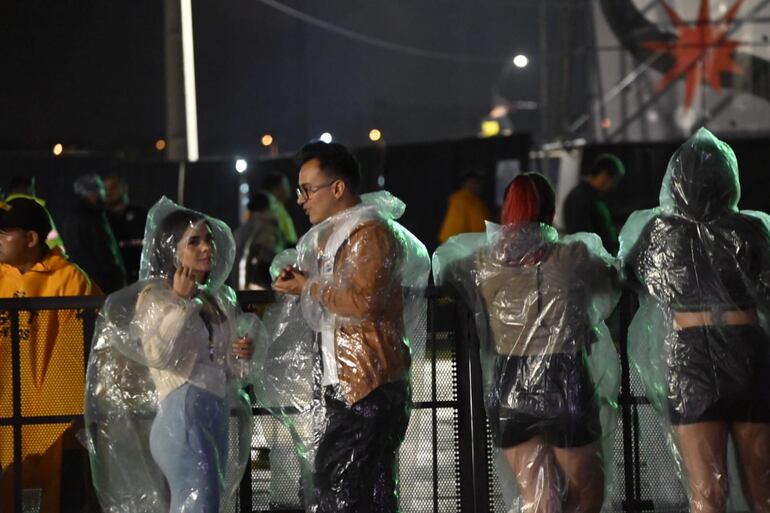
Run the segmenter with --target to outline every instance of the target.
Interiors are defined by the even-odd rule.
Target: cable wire
[[[347,38],[378,48],[408,55],[445,61],[480,64],[498,64],[511,58],[509,56],[497,57],[486,57],[463,54],[458,54],[432,51],[400,44],[374,37],[365,35],[346,28],[335,25],[288,6],[276,0],[258,0],[262,3],[292,17],[311,25]]]

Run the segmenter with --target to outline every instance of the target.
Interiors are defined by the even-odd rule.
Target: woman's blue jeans
[[[220,492],[227,460],[227,450],[228,418],[223,399],[205,390],[188,383],[170,393],[161,403],[151,429],[150,440],[151,454],[167,479],[170,490],[170,513],[219,513]]]

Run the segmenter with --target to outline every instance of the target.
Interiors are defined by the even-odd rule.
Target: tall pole
[[[540,75],[540,116],[541,124],[540,131],[542,140],[547,141],[552,137],[550,121],[550,113],[551,107],[549,94],[550,90],[548,79],[548,68],[549,64],[548,51],[548,1],[542,0],[539,4],[539,10],[538,14],[539,22],[539,37],[540,61],[539,65]]]
[[[191,0],[164,0],[165,18],[166,94],[166,122],[167,156],[171,160],[196,162],[199,158],[198,141],[193,29]]]
[[[191,0],[180,0],[181,6],[183,65],[187,144],[187,157],[190,162],[195,162],[199,159],[197,116],[197,105],[195,81],[195,69],[192,12]]]

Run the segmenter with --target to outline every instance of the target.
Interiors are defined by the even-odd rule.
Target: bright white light
[[[248,194],[250,190],[250,187],[248,183],[242,183],[239,188],[241,193],[244,194]]]
[[[513,59],[513,64],[519,68],[523,68],[527,66],[529,61],[527,57],[522,54],[518,54],[520,55],[516,55]]]
[[[58,143],[54,145],[53,150],[53,154],[57,156],[61,155],[63,152],[63,145],[60,143]]]
[[[333,139],[332,135],[328,132],[324,132],[320,137],[320,140],[325,143],[331,143]]]
[[[193,31],[191,0],[180,0],[182,42],[185,103],[185,109],[188,161],[193,162],[198,161],[199,155],[195,75]]]
[[[248,167],[246,160],[242,159],[237,159],[235,164],[235,168],[238,173],[242,173],[246,171]]]

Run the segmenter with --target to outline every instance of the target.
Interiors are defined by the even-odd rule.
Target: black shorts
[[[598,440],[601,435],[598,406],[595,397],[594,387],[580,354],[554,354],[541,356],[511,357],[503,356],[497,357],[493,384],[487,394],[487,413],[496,446],[505,448],[516,446],[539,435],[549,444],[561,448],[580,447]]]
[[[670,355],[668,361],[668,412],[671,423],[675,425],[690,424],[709,421],[747,422],[770,423],[770,338],[759,325],[737,325],[733,326],[708,326],[688,328],[676,331],[672,334]]]

